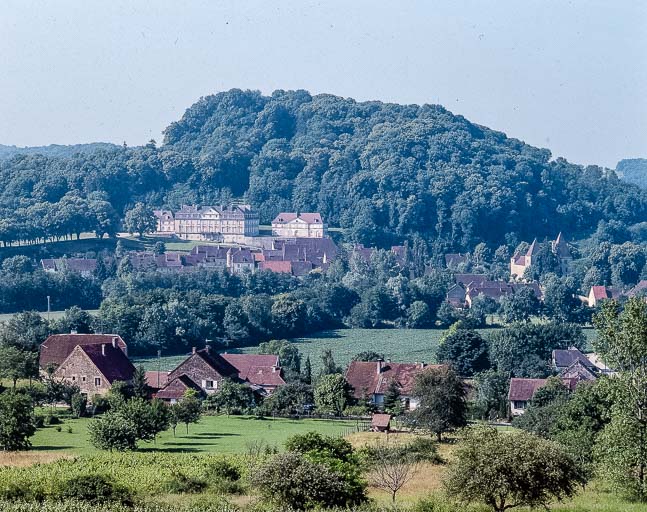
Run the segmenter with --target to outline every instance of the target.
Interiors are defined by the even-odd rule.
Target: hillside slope
[[[494,248],[504,243],[512,247],[521,240],[553,235],[561,229],[571,234],[591,232],[601,220],[617,220],[629,225],[647,218],[647,192],[619,180],[615,172],[592,166],[583,168],[561,159],[553,161],[548,150],[535,148],[499,132],[475,124],[440,107],[360,102],[325,94],[312,96],[306,91],[277,91],[268,97],[253,91],[232,90],[200,99],[166,129],[162,147],[116,148],[62,158],[18,156],[0,163],[0,206],[8,217],[14,208],[31,208],[36,202],[58,202],[67,193],[98,197],[108,200],[120,214],[136,200],[175,207],[182,203],[227,201],[230,197],[243,197],[261,210],[262,222],[267,222],[280,210],[320,211],[332,225],[346,227],[351,238],[369,244],[386,245],[417,237],[430,242],[432,251],[469,249],[482,240]]]

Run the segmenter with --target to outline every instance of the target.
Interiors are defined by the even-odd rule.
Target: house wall
[[[274,236],[293,238],[324,238],[328,232],[324,223],[306,223],[301,220],[284,223],[272,223],[272,232]]]
[[[103,375],[87,356],[81,350],[75,349],[71,355],[57,369],[53,374],[53,378],[62,380],[68,383],[79,387],[80,392],[84,394],[90,399],[95,395],[105,395],[109,391],[111,384]],[[99,379],[100,383],[97,385],[94,379]]]
[[[519,401],[509,400],[511,415],[514,416],[518,416],[523,415],[527,406],[528,405],[526,401]]]
[[[206,392],[211,393],[215,392],[220,381],[222,381],[223,377],[206,363],[200,356],[194,355],[185,361],[168,375],[169,382],[175,378],[184,374],[188,376]],[[214,381],[214,388],[209,388],[206,387],[205,381]]]

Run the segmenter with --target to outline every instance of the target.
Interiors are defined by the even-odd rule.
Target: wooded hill
[[[647,192],[620,180],[613,171],[591,166],[584,168],[560,159],[552,160],[549,150],[535,148],[504,134],[473,123],[437,105],[403,105],[356,101],[325,94],[312,96],[307,91],[276,91],[270,96],[235,89],[200,99],[166,129],[162,146],[151,143],[143,147],[102,149],[66,157],[17,155],[0,162],[0,240],[7,231],[25,230],[42,221],[42,212],[62,201],[67,205],[76,203],[70,195],[98,202],[108,201],[119,216],[138,199],[152,205],[176,207],[183,203],[215,203],[242,197],[260,210],[262,222],[268,222],[279,210],[319,211],[331,225],[347,228],[349,239],[382,246],[418,238],[432,243],[430,249],[437,254],[447,250],[468,250],[481,240],[494,248],[504,243],[513,248],[519,241],[555,235],[560,229],[572,236],[593,232],[601,219],[631,225],[647,218]],[[65,217],[58,222],[84,222]]]

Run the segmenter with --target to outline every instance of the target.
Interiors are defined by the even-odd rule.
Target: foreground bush
[[[456,461],[451,465],[445,483],[449,496],[454,497],[464,502],[481,502],[497,512],[520,506],[543,507],[547,509],[550,502],[574,496],[579,477],[576,465],[562,450],[557,444],[547,441],[525,432],[501,432],[489,427],[474,427],[464,431],[465,435],[455,452]]]
[[[253,477],[253,483],[266,499],[277,504],[299,510],[326,507],[342,507],[356,505],[367,500],[363,489],[358,493],[354,482],[348,482],[344,474],[333,471],[323,464],[319,464],[311,461],[301,454],[293,452],[288,452],[274,457],[264,464]]]
[[[126,453],[105,453],[89,456],[82,456],[71,459],[62,459],[52,463],[35,465],[28,467],[0,467],[0,499],[11,499],[36,500],[51,497],[55,500],[63,482],[87,475],[105,475],[116,486],[124,487],[134,498],[139,498],[158,495],[167,492],[167,485],[179,472],[187,478],[207,482],[210,486],[221,479],[214,476],[214,468],[226,461],[228,465],[235,467],[243,478],[246,472],[247,457],[239,456],[229,458],[214,454],[189,454],[124,452]],[[232,475],[233,470],[229,468],[227,472]]]
[[[102,504],[114,502],[118,503],[127,504],[131,503],[132,499],[131,495],[124,487],[115,484],[106,477],[101,475],[83,475],[73,477],[59,484],[59,486],[52,497],[65,501],[76,500],[93,504]]]

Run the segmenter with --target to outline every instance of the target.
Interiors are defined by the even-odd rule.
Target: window
[[[82,376],[82,382],[86,382],[86,376]]]
[[[76,380],[76,376],[72,376],[71,378],[72,382],[75,382]]]
[[[525,409],[526,407],[526,401],[514,401],[514,408],[517,409]]]
[[[214,381],[212,380],[207,380],[206,382],[206,386],[204,386],[208,389],[210,389],[214,388]]]
[[[94,381],[94,385],[97,387],[101,386],[101,378],[97,377],[95,377]]]

